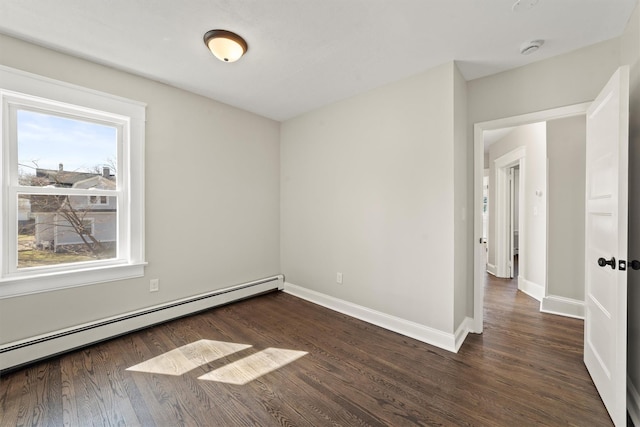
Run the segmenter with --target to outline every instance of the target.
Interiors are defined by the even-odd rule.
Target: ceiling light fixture
[[[204,42],[212,53],[215,56],[222,61],[227,62],[234,62],[236,61],[245,54],[248,48],[246,41],[240,36],[232,32],[224,30],[217,29],[208,31],[204,36]]]
[[[523,55],[528,55],[535,52],[536,51],[544,44],[544,40],[535,40],[527,42],[526,42],[520,46],[520,53]]]

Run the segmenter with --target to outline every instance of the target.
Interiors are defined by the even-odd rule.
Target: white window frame
[[[0,66],[0,133],[2,137],[2,149],[0,153],[0,186],[2,193],[0,216],[0,225],[3,237],[0,247],[0,299],[15,296],[143,276],[146,263],[144,249],[144,172],[145,104],[3,66]],[[118,249],[116,258],[48,266],[17,269],[17,193],[58,194],[61,190],[53,188],[19,186],[17,176],[17,145],[15,111],[22,108],[33,109],[116,125],[121,136],[118,149],[117,205],[118,217]],[[92,190],[97,196],[114,194],[107,190]],[[65,189],[64,194],[76,192],[81,195],[85,190]]]
[[[88,196],[88,205],[97,206],[104,206],[108,205],[109,202],[108,197],[110,196],[102,195],[103,196],[95,195],[90,195],[92,196]],[[94,201],[91,201],[91,198],[94,198]],[[104,203],[102,202],[102,198],[104,198]]]

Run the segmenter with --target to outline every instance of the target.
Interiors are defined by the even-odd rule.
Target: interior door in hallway
[[[587,113],[586,179],[585,279],[586,283],[585,302],[584,362],[616,427],[626,425],[627,272],[623,270],[627,254],[628,186],[628,117],[629,75],[628,67],[620,67],[590,107]]]

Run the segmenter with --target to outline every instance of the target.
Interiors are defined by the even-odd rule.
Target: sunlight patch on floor
[[[198,379],[203,380],[214,381],[238,385],[244,385],[252,381],[261,376],[274,371],[290,363],[307,354],[307,352],[284,349],[272,348],[268,348],[259,352],[219,368],[200,377]]]
[[[198,367],[253,346],[250,345],[208,340],[203,339],[175,349],[126,369],[129,371],[133,371],[178,376]]]

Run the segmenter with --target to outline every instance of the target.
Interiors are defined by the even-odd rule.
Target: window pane
[[[105,204],[90,204],[88,196],[46,195],[35,195],[19,194],[18,199],[18,268],[46,266],[68,263],[116,258],[117,228],[117,197],[106,197]]]
[[[92,188],[115,189],[116,185],[117,157],[117,128],[92,122],[25,110],[17,110],[18,171],[20,184],[28,186],[52,186],[66,188]]]

